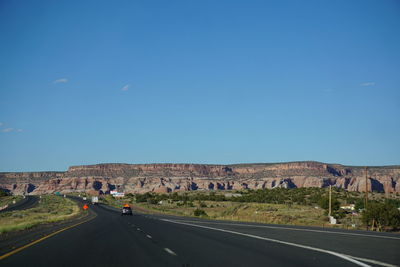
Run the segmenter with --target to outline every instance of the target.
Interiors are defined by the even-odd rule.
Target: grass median
[[[40,200],[39,204],[33,208],[25,210],[19,210],[1,213],[0,216],[0,234],[12,231],[15,231],[27,229],[39,224],[56,222],[68,219],[78,215],[81,211],[80,207],[73,201],[69,199],[52,195],[44,195]]]

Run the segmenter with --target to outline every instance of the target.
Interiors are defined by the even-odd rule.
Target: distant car
[[[122,209],[121,217],[123,215],[131,215],[131,216],[133,215],[131,207],[128,205],[124,205]]]
[[[92,199],[92,203],[93,205],[98,204],[99,201],[97,196],[93,196]]]

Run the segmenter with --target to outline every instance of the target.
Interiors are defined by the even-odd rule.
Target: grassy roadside
[[[8,204],[8,206],[14,203],[13,202],[13,201],[17,202],[23,199],[23,197],[21,196],[3,196],[1,197],[0,198],[0,210],[2,206],[3,207],[6,207]]]
[[[210,219],[275,224],[312,226],[347,229],[364,229],[375,223],[375,229],[379,226],[378,231],[396,231],[400,228],[399,221],[400,215],[396,209],[400,206],[400,200],[397,195],[389,196],[385,194],[374,192],[370,193],[369,206],[378,207],[373,209],[367,220],[363,211],[364,207],[364,201],[363,194],[358,192],[349,192],[339,188],[332,189],[332,216],[337,219],[337,224],[328,223],[329,194],[327,188],[304,188],[292,189],[279,188],[271,190],[197,191],[183,192],[175,192],[167,194],[159,194],[152,192],[141,194],[128,193],[122,198],[114,198],[110,195],[100,195],[99,200],[104,203],[120,209],[124,203],[128,203],[138,211],[146,213],[155,213],[194,217],[202,217]],[[382,213],[382,209],[388,211]]]
[[[302,205],[271,204],[267,203],[242,203],[226,201],[222,202],[218,201],[197,201],[190,205],[182,205],[182,203],[169,201],[164,201],[160,204],[140,203],[136,203],[132,198],[116,199],[110,196],[106,196],[101,199],[103,203],[119,208],[125,203],[129,203],[133,208],[137,208],[141,211],[146,211],[150,213],[158,213],[182,216],[195,217],[195,210],[202,210],[206,213],[200,217],[211,219],[220,220],[225,220],[274,224],[300,225],[311,226],[322,226],[327,224],[326,217],[323,209],[317,209],[313,207]]]
[[[39,224],[56,222],[69,219],[79,214],[81,210],[75,202],[69,199],[52,195],[46,195],[41,198],[39,203],[36,207],[26,210],[5,212],[0,214],[0,234],[8,232],[27,229]]]
[[[162,213],[174,215],[189,216],[195,217],[194,215],[196,210],[204,211],[202,217],[219,220],[225,220],[274,224],[321,226],[326,223],[323,209],[316,209],[310,206],[277,204],[255,203],[220,202],[210,201],[205,201],[198,203],[194,203],[193,207],[189,206],[179,206],[174,203],[163,203],[158,205],[145,203],[137,203],[133,204],[142,208]]]

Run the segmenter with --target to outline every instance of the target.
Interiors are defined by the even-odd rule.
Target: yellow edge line
[[[22,250],[27,248],[44,240],[57,234],[72,228],[87,222],[93,220],[96,216],[92,218],[87,220],[73,225],[59,230],[41,238],[34,241],[28,244],[18,248],[12,251],[7,253],[0,256],[0,260],[2,260]]]

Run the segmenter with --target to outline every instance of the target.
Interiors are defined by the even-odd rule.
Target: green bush
[[[158,204],[158,202],[156,198],[147,198],[147,203],[152,204]]]
[[[204,210],[200,209],[196,209],[195,211],[194,209],[194,216],[207,216],[207,214]]]
[[[143,194],[136,194],[135,197],[137,203],[142,202],[148,202],[148,199],[153,198],[153,195],[150,193],[147,193]]]
[[[0,190],[0,197],[9,196],[10,194],[5,191],[1,189]]]
[[[365,206],[364,199],[358,199],[357,201],[356,199],[355,206],[355,210],[358,211],[364,209],[364,204]]]
[[[204,202],[200,202],[199,205],[201,208],[207,208],[207,206]]]
[[[400,228],[400,212],[396,205],[395,205],[389,201],[385,201],[384,203],[380,203],[374,202],[368,203],[367,209],[363,211],[362,216],[362,220],[365,225],[370,226],[377,230],[386,230],[388,229],[395,230]]]
[[[329,210],[329,198],[327,197],[323,197],[325,198],[321,198],[318,203],[319,206],[327,211]],[[333,198],[332,199],[332,212],[334,212],[338,211],[340,207],[340,203],[337,199]]]

